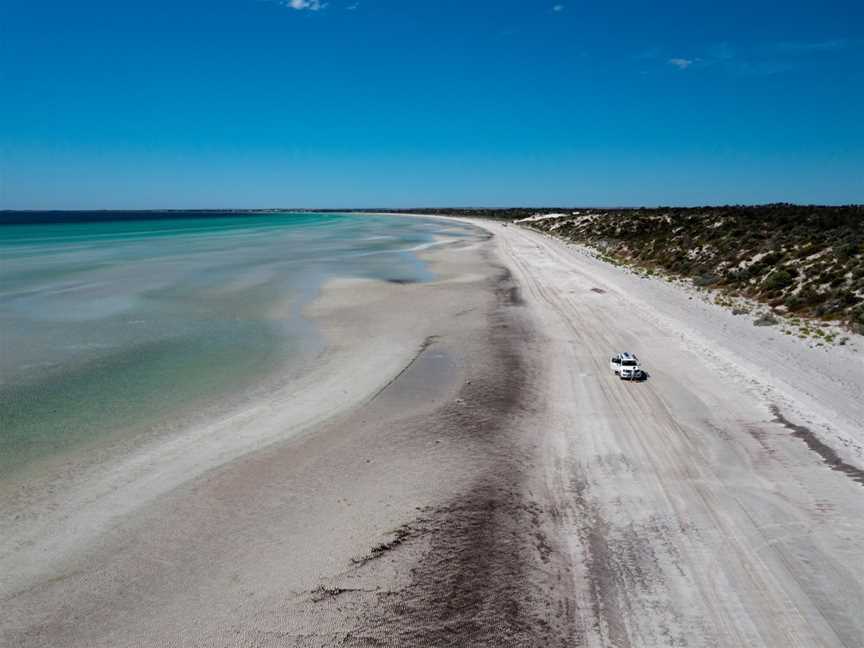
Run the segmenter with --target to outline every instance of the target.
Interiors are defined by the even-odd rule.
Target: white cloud
[[[347,5],[346,9],[350,11],[354,11],[354,10],[358,9],[360,2],[356,2],[351,4]]]
[[[301,10],[318,11],[324,9],[328,5],[320,0],[286,0],[283,4],[295,10]]]
[[[564,9],[566,7],[562,4],[557,4],[552,7],[552,11],[555,12],[562,12]]]
[[[679,58],[672,58],[668,60],[668,63],[682,70],[689,68],[695,61],[691,59]]]

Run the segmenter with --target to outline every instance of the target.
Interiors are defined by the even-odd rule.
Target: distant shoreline
[[[81,214],[126,214],[151,215],[155,218],[176,214],[231,215],[243,215],[293,213],[338,213],[399,214],[482,217],[498,218],[511,213],[514,218],[535,213],[545,213],[558,211],[589,210],[615,211],[688,210],[727,208],[753,208],[773,206],[807,207],[816,209],[846,207],[857,208],[864,207],[864,203],[799,203],[777,202],[773,203],[732,203],[673,205],[549,205],[489,206],[407,207],[392,208],[372,207],[317,208],[299,207],[225,208],[143,208],[45,209],[0,209],[0,225],[7,223],[7,218],[20,215]]]

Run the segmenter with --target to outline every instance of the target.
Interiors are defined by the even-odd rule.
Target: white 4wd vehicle
[[[618,375],[623,380],[637,380],[644,379],[645,375],[639,364],[639,362],[635,355],[628,352],[624,352],[614,355],[611,359],[610,366],[614,374]]]

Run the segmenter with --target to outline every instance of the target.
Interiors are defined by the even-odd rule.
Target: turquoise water
[[[302,372],[322,350],[324,342],[299,312],[303,305],[316,296],[323,281],[333,277],[361,277],[403,282],[423,282],[433,277],[414,253],[439,237],[463,238],[475,235],[466,227],[426,220],[335,214],[278,214],[207,217],[178,214],[156,220],[108,220],[103,212],[99,222],[80,222],[80,215],[64,223],[2,225],[0,233],[0,476],[32,462],[106,439],[168,429],[182,421],[237,404],[274,378]]]

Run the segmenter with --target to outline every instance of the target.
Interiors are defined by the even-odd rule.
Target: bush
[[[770,326],[778,324],[779,320],[771,313],[764,313],[753,321],[754,326]]]
[[[859,334],[864,335],[864,305],[860,305],[851,311],[851,315],[849,323],[851,330]]]
[[[767,290],[772,291],[781,290],[791,285],[794,279],[788,271],[784,270],[775,270],[764,280],[764,286]]]
[[[791,295],[785,299],[783,303],[790,311],[795,311],[799,310],[805,306],[806,304],[805,300],[799,295]]]
[[[717,283],[719,279],[716,275],[712,274],[702,274],[693,280],[694,285],[701,287],[705,287],[713,285]]]
[[[735,269],[729,270],[726,274],[726,280],[728,283],[735,284],[747,280],[747,274],[746,270],[739,269]]]
[[[827,298],[826,294],[813,289],[811,286],[805,286],[797,295],[806,306],[813,306],[822,302]]]
[[[844,284],[846,281],[845,277],[841,275],[836,276],[830,281],[829,286],[833,288],[836,288]]]
[[[845,260],[850,258],[858,254],[861,246],[853,242],[849,242],[841,245],[836,249],[836,254],[839,259]]]

